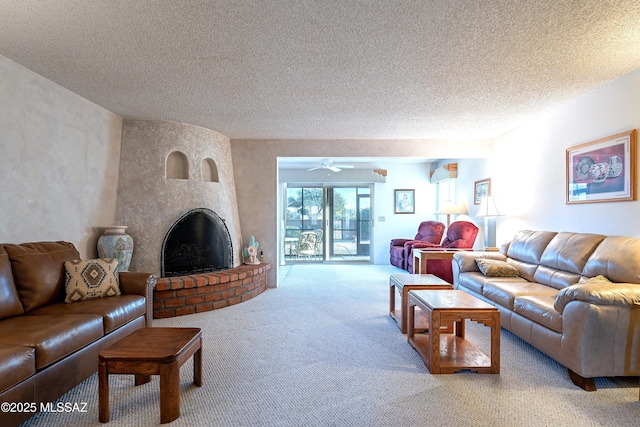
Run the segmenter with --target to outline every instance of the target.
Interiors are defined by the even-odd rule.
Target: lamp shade
[[[465,214],[467,213],[466,205],[456,205],[452,200],[443,201],[440,206],[435,213],[438,215]]]
[[[502,216],[499,210],[496,200],[495,196],[486,196],[482,197],[479,208],[475,216],[478,217],[489,217]]]

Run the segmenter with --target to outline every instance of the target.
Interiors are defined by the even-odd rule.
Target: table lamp
[[[447,215],[447,220],[446,222],[447,228],[450,224],[451,215],[462,214],[466,214],[467,210],[465,205],[456,205],[452,200],[445,200],[440,206],[436,212],[437,215]]]
[[[496,216],[503,216],[499,211],[495,196],[485,196],[481,198],[480,206],[475,216],[484,218],[484,245],[485,249],[491,249],[496,248]]]

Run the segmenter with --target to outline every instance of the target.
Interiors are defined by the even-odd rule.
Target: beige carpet
[[[192,385],[192,366],[189,360],[181,370],[181,417],[169,425],[182,426],[620,426],[639,426],[638,378],[597,379],[597,392],[589,393],[575,387],[567,377],[566,369],[506,331],[501,332],[501,375],[482,375],[466,372],[450,375],[431,375],[388,314],[388,276],[402,271],[388,265],[291,265],[282,269],[280,286],[242,304],[207,313],[155,321],[154,326],[185,326],[202,328],[204,340],[203,388]],[[113,376],[111,382],[111,426],[150,426],[159,424],[158,379],[135,388],[131,376]],[[87,413],[40,413],[24,426],[98,426],[97,379],[96,374],[61,398],[58,402],[87,403]],[[474,323],[468,323],[466,335],[484,350],[488,350],[488,329]]]

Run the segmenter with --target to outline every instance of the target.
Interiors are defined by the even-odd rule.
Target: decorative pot
[[[130,266],[134,243],[132,237],[126,233],[127,226],[111,226],[106,228],[104,233],[98,240],[97,247],[99,258],[114,258],[118,260],[118,270],[122,272],[127,272]]]

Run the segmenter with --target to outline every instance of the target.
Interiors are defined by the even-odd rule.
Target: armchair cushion
[[[447,248],[473,248],[479,229],[475,224],[467,221],[456,221],[451,223],[448,229],[445,237],[440,247]]]

